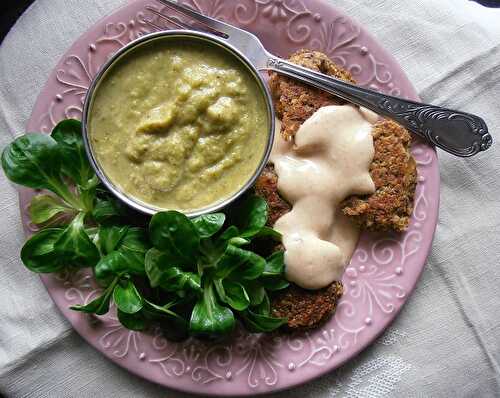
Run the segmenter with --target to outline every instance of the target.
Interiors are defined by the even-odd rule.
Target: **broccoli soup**
[[[166,37],[146,43],[124,55],[109,68],[95,91],[88,117],[88,132],[90,144],[96,160],[106,177],[125,194],[156,208],[189,211],[199,210],[228,198],[239,191],[254,175],[265,155],[270,133],[270,125],[266,98],[257,80],[241,61],[216,45],[188,39],[176,40]]]

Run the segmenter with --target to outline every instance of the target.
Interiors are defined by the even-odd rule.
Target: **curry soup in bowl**
[[[190,215],[196,215],[216,210],[226,205],[251,186],[267,161],[273,140],[274,118],[270,96],[265,83],[245,57],[222,41],[198,32],[170,31],[146,36],[126,47],[113,57],[97,76],[87,97],[84,112],[84,134],[90,159],[103,182],[119,197],[134,208],[149,213],[167,209],[178,210]]]

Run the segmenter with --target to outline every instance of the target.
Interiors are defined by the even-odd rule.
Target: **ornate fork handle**
[[[446,151],[459,157],[469,157],[487,149],[492,145],[492,138],[483,119],[478,116],[458,111],[402,99],[359,87],[304,68],[278,58],[270,57],[268,63],[268,69],[304,82],[336,95],[348,101],[364,107],[395,121],[414,133]]]

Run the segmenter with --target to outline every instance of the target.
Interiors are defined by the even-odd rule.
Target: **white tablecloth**
[[[487,397],[500,395],[500,133],[500,10],[485,9],[465,0],[330,0],[366,26],[399,61],[425,101],[484,115],[497,142],[488,152],[466,160],[439,153],[442,183],[440,216],[432,252],[425,270],[416,290],[393,325],[374,345],[341,369],[302,387],[274,396],[279,397],[340,397],[423,396]],[[0,181],[0,392],[9,397],[180,397],[186,396],[149,383],[130,374],[107,360],[79,337],[55,307],[38,277],[25,269],[17,256],[24,239],[20,223],[16,192],[1,173]],[[78,36],[102,16],[110,12],[126,0],[38,0],[20,19],[0,48],[0,144],[2,148],[17,134],[23,131],[36,97],[58,59]]]

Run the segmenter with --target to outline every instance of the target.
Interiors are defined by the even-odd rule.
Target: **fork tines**
[[[180,29],[190,29],[192,28],[188,25],[179,20],[177,20],[171,17],[160,12],[156,9],[151,6],[147,6],[144,8],[160,18]],[[162,27],[150,20],[145,19],[145,22],[154,28],[158,30],[165,30],[165,27]]]
[[[150,6],[146,6],[146,9],[163,20],[180,29],[191,29],[204,31],[227,39],[229,35],[220,30],[221,27],[223,30],[226,24],[208,17],[189,7],[181,5],[178,3],[171,0],[156,0],[166,7],[176,12],[194,20],[189,23],[184,22],[174,17],[167,15],[163,12],[156,9]],[[165,30],[165,28],[150,20],[144,21],[157,30]],[[203,26],[195,26],[194,22],[196,22]]]

